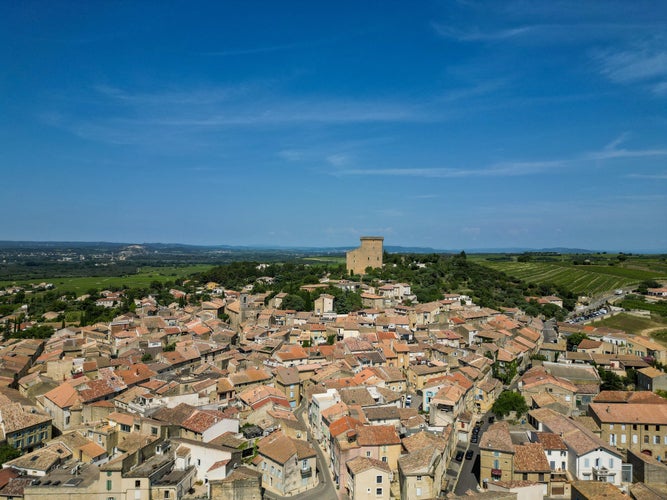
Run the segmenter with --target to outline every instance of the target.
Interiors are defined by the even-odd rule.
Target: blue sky
[[[615,1],[267,2],[18,2],[2,0],[0,22],[0,169],[3,188],[0,197],[0,239],[336,246],[357,244],[360,234],[384,235],[386,244],[456,249],[512,247],[572,247],[622,251],[667,249],[667,2]]]

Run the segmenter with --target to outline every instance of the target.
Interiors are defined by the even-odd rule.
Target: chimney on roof
[[[609,413],[610,413],[610,406],[608,405],[606,409],[606,412]]]

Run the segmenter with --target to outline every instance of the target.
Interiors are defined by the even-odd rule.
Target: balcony
[[[309,467],[300,469],[302,479],[303,478],[307,478],[312,477],[312,469],[309,465]]]
[[[596,468],[598,467],[593,467],[593,480],[598,481],[606,481],[613,482],[613,478],[616,474],[616,472],[610,470],[605,467]]]

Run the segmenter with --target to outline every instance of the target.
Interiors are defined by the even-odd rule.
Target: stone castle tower
[[[346,253],[346,265],[348,273],[357,274],[365,274],[366,267],[377,268],[383,267],[383,237],[368,236],[360,237],[361,246]]]

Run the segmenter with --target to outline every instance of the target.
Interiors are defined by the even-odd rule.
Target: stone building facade
[[[348,273],[363,275],[367,267],[378,268],[382,267],[383,261],[383,237],[365,236],[360,238],[361,246],[346,253],[346,266]]]

